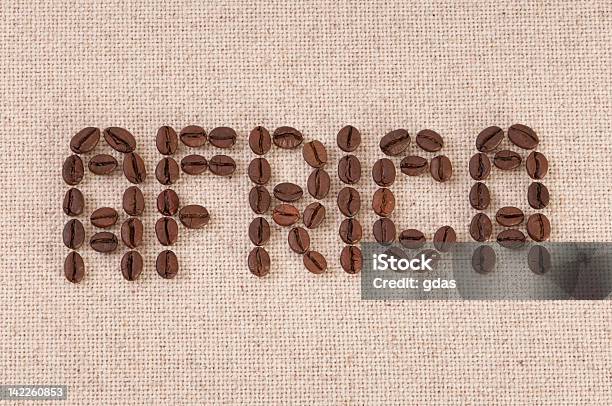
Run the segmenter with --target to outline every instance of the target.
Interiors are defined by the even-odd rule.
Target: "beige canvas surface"
[[[364,202],[359,218],[368,234],[375,215],[368,208],[374,188],[369,168],[382,155],[376,143],[389,130],[403,126],[412,134],[426,127],[442,133],[455,170],[452,181],[441,186],[427,177],[412,180],[400,175],[393,188],[399,203],[393,218],[399,228],[420,227],[429,237],[441,224],[453,225],[462,241],[468,241],[467,226],[473,213],[466,199],[472,182],[466,170],[476,133],[488,125],[530,124],[541,137],[540,150],[550,158],[551,170],[545,181],[553,196],[546,213],[553,224],[552,241],[611,241],[612,117],[612,7],[608,1],[537,1],[233,2],[163,1],[28,2],[0,1],[0,204],[0,384],[68,384],[70,404],[140,405],[219,404],[266,404],[331,405],[484,404],[604,405],[612,403],[611,302],[361,302],[359,278],[343,273],[337,259],[342,244],[336,231],[341,220],[334,201],[341,186],[335,175],[340,151],[335,145],[335,133],[348,122],[362,130],[363,143],[357,152],[365,170],[359,186]],[[107,256],[82,248],[87,276],[78,287],[64,280],[62,266],[68,251],[62,244],[62,198],[67,188],[59,174],[72,134],[90,124],[102,128],[116,124],[132,131],[147,165],[144,259],[146,270],[138,282],[126,283],[117,268],[125,247]],[[325,225],[313,232],[313,246],[327,256],[331,269],[323,276],[310,275],[286,245],[286,231],[275,227],[268,248],[274,265],[269,277],[257,280],[246,269],[247,227],[253,216],[246,201],[251,185],[244,171],[252,156],[245,137],[255,125],[290,125],[302,130],[308,140],[319,139],[328,147],[333,182]],[[175,250],[181,263],[180,275],[170,282],[156,276],[154,260],[161,247],[154,237],[155,197],[162,189],[152,174],[159,157],[153,141],[157,127],[164,125],[232,126],[241,137],[229,153],[240,165],[232,179],[183,176],[175,187],[184,204],[204,204],[213,215],[210,225],[202,231],[181,231]],[[81,186],[87,200],[86,214],[105,204],[120,209],[121,192],[130,184],[118,172],[106,179],[87,174]],[[496,173],[490,181],[496,206],[516,205],[530,212],[525,193],[529,180],[525,173]],[[271,184],[288,180],[304,185],[309,172],[298,151],[269,153],[274,173]],[[199,151],[208,158],[218,152],[208,146]],[[88,239],[94,230],[83,214]],[[102,142],[95,152],[111,152]],[[189,152],[181,145],[177,160]]]

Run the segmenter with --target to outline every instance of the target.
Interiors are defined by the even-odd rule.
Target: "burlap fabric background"
[[[244,139],[254,125],[292,125],[326,144],[331,154],[330,173],[335,174],[340,152],[335,146],[335,133],[346,122],[361,128],[365,140],[357,153],[365,166],[360,187],[365,205],[359,217],[368,233],[375,216],[367,209],[374,189],[369,168],[381,156],[376,142],[388,130],[402,126],[414,134],[421,128],[434,128],[446,138],[445,152],[455,164],[455,177],[447,184],[401,176],[393,187],[399,205],[393,217],[400,228],[417,227],[431,235],[439,225],[451,224],[465,242],[472,210],[466,199],[471,182],[466,170],[475,135],[487,125],[529,124],[541,135],[541,149],[552,161],[546,182],[554,197],[546,212],[553,223],[553,241],[611,241],[610,202],[612,110],[610,39],[612,35],[612,6],[604,0],[583,2],[548,1],[408,2],[196,2],[144,1],[127,5],[125,1],[80,3],[2,1],[0,7],[0,114],[2,194],[0,257],[0,383],[70,385],[69,404],[321,404],[612,404],[611,302],[360,302],[359,277],[345,275],[336,260],[342,245],[336,231],[341,219],[335,205],[338,181],[327,199],[328,222],[313,233],[313,245],[327,256],[331,268],[325,276],[310,275],[286,246],[286,230],[275,229],[269,247],[274,269],[267,279],[256,279],[246,270],[247,226],[253,216],[246,201],[250,184],[244,170],[252,156]],[[143,188],[147,198],[144,276],[136,283],[125,282],[117,268],[125,247],[108,256],[81,249],[89,273],[78,287],[65,281],[61,265],[68,251],[62,244],[64,184],[59,173],[73,133],[87,125],[128,127],[135,135],[150,174]],[[153,268],[160,247],[153,234],[155,196],[162,188],[154,179],[156,128],[163,125],[233,126],[242,137],[230,153],[240,164],[233,179],[183,176],[175,188],[185,203],[203,203],[214,216],[209,227],[199,232],[182,230],[175,249],[182,263],[179,278],[162,281]],[[104,204],[120,209],[120,195],[129,183],[117,172],[107,179],[88,174],[80,187],[87,197],[86,214]],[[497,171],[491,181],[496,207],[512,204],[531,212],[524,197],[529,180],[523,171],[505,175]],[[309,171],[298,152],[272,152],[269,157],[275,172],[272,184],[285,180],[304,184]],[[208,157],[219,152],[208,146],[200,152]],[[88,239],[93,230],[84,214]],[[110,152],[102,142],[95,152]],[[189,153],[182,145],[177,159]]]

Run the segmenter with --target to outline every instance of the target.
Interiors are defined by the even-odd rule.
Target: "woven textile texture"
[[[552,167],[545,181],[553,197],[545,212],[552,222],[552,241],[611,241],[612,117],[612,6],[609,1],[323,1],[301,2],[102,1],[80,2],[1,0],[0,5],[0,167],[2,191],[0,195],[0,384],[68,384],[70,404],[128,405],[245,404],[350,405],[471,404],[612,405],[612,308],[610,301],[590,302],[361,302],[359,277],[345,274],[337,262],[342,243],[336,231],[342,219],[334,202],[341,185],[335,174],[340,152],[334,140],[339,127],[349,123],[361,129],[364,141],[355,153],[362,162],[362,210],[358,217],[371,241],[371,166],[381,156],[377,140],[392,128],[406,128],[412,135],[424,128],[436,129],[446,141],[443,151],[454,163],[453,180],[440,185],[428,177],[408,178],[400,174],[392,188],[399,203],[392,217],[400,229],[418,227],[430,238],[440,225],[452,225],[464,242],[473,211],[466,200],[472,182],[466,168],[478,131],[490,125],[527,124],[536,130]],[[63,261],[68,252],[60,237],[67,219],[60,207],[66,189],[59,173],[72,135],[84,126],[114,126],[132,130],[150,175],[142,187],[146,197],[144,258],[146,269],[139,281],[126,283],[118,269],[124,246],[109,256],[81,248],[88,272],[81,285],[70,284],[63,276]],[[328,147],[333,182],[324,225],[312,232],[312,245],[326,256],[331,268],[323,276],[310,275],[286,245],[287,231],[274,226],[268,249],[274,266],[268,278],[256,279],[246,269],[246,256],[251,247],[246,230],[253,215],[246,200],[251,186],[245,171],[252,154],[245,138],[256,124],[272,129],[285,124],[301,129],[307,140],[318,139]],[[222,124],[235,128],[241,137],[229,153],[240,164],[232,179],[183,175],[174,188],[184,204],[203,204],[212,213],[211,224],[199,232],[181,229],[175,251],[182,267],[176,280],[162,280],[155,272],[155,257],[162,249],[154,236],[155,198],[162,189],[152,173],[159,158],[153,138],[159,125],[177,128],[196,123],[209,130]],[[88,238],[94,233],[87,216],[98,206],[114,206],[124,221],[120,195],[129,184],[118,171],[104,178],[87,173],[80,187],[88,200],[82,217]],[[495,208],[514,204],[531,214],[525,195],[529,179],[523,170],[510,173],[495,172],[490,182]],[[304,186],[310,171],[298,152],[274,150],[267,156],[274,170],[271,185],[288,180]],[[221,152],[207,145],[198,152],[208,157]],[[101,141],[95,152],[117,154]],[[192,153],[181,144],[176,159]]]

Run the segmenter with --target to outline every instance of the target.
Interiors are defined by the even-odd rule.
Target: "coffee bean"
[[[540,242],[547,240],[550,236],[551,231],[551,227],[550,223],[548,219],[544,214],[540,213],[535,213],[528,218],[526,227],[528,235],[535,241]]]
[[[482,242],[487,241],[491,236],[493,229],[492,223],[490,219],[486,214],[482,213],[477,213],[472,219],[469,230],[471,236],[475,241]]]
[[[348,152],[352,152],[357,149],[361,142],[361,136],[360,131],[351,125],[347,125],[340,130],[337,135],[337,144],[339,148],[343,151]]]
[[[73,136],[70,142],[70,148],[73,152],[77,154],[81,154],[89,152],[93,150],[97,145],[99,141],[100,137],[100,129],[93,127],[85,127]]]
[[[183,172],[190,175],[198,175],[203,173],[207,170],[208,166],[208,162],[205,157],[196,154],[192,154],[184,157],[181,161],[180,165]]]
[[[477,273],[482,274],[487,274],[493,271],[495,266],[496,260],[496,256],[495,252],[492,247],[485,245],[480,246],[474,250],[471,261],[472,267]]]
[[[316,169],[311,172],[308,178],[307,183],[307,188],[310,195],[314,198],[320,200],[326,197],[329,192],[331,186],[331,182],[329,174],[323,169]]]
[[[191,125],[184,128],[180,131],[179,137],[182,143],[189,147],[195,148],[203,146],[206,142],[207,136],[205,131],[201,126]]]
[[[217,155],[210,158],[209,163],[209,167],[211,172],[216,175],[221,176],[230,176],[235,172],[236,168],[236,164],[234,160],[230,157],[225,155]]]
[[[248,175],[251,181],[256,184],[261,185],[266,184],[269,180],[271,176],[271,168],[269,162],[264,158],[254,158],[250,163],[248,169]]]
[[[321,168],[325,166],[328,158],[326,149],[324,145],[318,140],[314,140],[305,144],[302,149],[303,158],[307,164],[314,168]]]
[[[386,218],[380,218],[374,222],[373,227],[373,235],[376,241],[381,244],[390,244],[395,240],[396,236],[396,229],[394,223],[390,219]]]
[[[294,149],[298,147],[303,141],[303,134],[294,128],[286,126],[284,126],[276,129],[273,134],[272,139],[274,144],[278,147],[284,149]]]
[[[528,265],[531,271],[538,275],[542,275],[548,272],[551,268],[551,257],[549,251],[544,247],[540,245],[534,245],[530,250],[528,254]]]
[[[82,257],[78,253],[73,251],[68,254],[65,260],[64,265],[64,274],[67,280],[73,283],[80,283],[84,276],[85,270],[84,263]]]
[[[146,178],[146,171],[145,164],[142,158],[138,154],[134,153],[129,153],[124,156],[123,163],[123,171],[125,176],[129,182],[136,184],[142,183]]]
[[[96,252],[105,253],[109,253],[116,250],[118,243],[118,239],[113,233],[109,232],[100,232],[93,235],[90,239],[90,245]]]
[[[276,185],[273,190],[273,193],[276,198],[284,202],[294,202],[300,199],[303,195],[303,191],[301,187],[295,184],[286,182]]]
[[[410,138],[409,134],[406,130],[402,129],[398,129],[392,131],[388,133],[380,139],[379,146],[382,152],[386,155],[392,156],[396,156],[402,153],[406,150],[410,143]]]
[[[97,175],[105,175],[109,174],[118,166],[118,162],[113,156],[106,154],[100,154],[91,158],[88,163],[88,167],[91,172]]]
[[[452,174],[452,166],[451,162],[447,156],[441,155],[435,157],[431,160],[430,167],[430,172],[432,176],[436,181],[441,182],[446,182],[451,178]]]
[[[300,216],[298,209],[291,205],[287,204],[280,204],[274,208],[272,216],[273,220],[280,226],[289,226],[295,224],[299,220]]]
[[[426,172],[428,168],[428,162],[425,158],[417,156],[407,156],[401,160],[400,165],[401,172],[409,176],[417,176],[422,174]]]
[[[119,152],[124,153],[129,153],[134,151],[136,147],[136,142],[134,136],[128,130],[118,127],[108,127],[103,132],[104,134],[104,138],[110,147]]]
[[[179,176],[179,167],[177,163],[173,158],[169,157],[163,157],[158,163],[155,170],[156,180],[163,185],[169,185],[174,183],[178,180]]]
[[[441,256],[439,252],[433,249],[425,249],[419,252],[412,258],[421,260],[422,256],[426,260],[430,260],[429,265],[434,271],[437,269]],[[416,272],[427,272],[427,270],[420,270]]]
[[[322,274],[327,268],[327,264],[326,260],[323,255],[316,251],[311,250],[304,254],[303,259],[303,264],[307,270],[314,274]]]
[[[372,204],[372,208],[375,213],[379,216],[384,217],[388,217],[393,211],[395,207],[395,199],[394,195],[390,189],[384,188],[380,188],[373,194]]]
[[[317,227],[324,221],[326,213],[326,209],[320,202],[315,202],[310,204],[304,209],[303,216],[303,222],[305,226],[309,229],[313,229]]]
[[[307,230],[301,227],[294,227],[289,231],[288,236],[288,244],[291,250],[299,254],[303,254],[307,252],[310,247],[310,238]]]
[[[345,246],[342,250],[340,256],[340,262],[341,266],[346,273],[351,274],[356,274],[362,271],[363,264],[362,251],[358,247],[354,246]]]
[[[160,213],[165,216],[171,216],[175,214],[178,210],[180,205],[180,201],[178,196],[174,190],[170,189],[166,189],[159,194],[157,198],[157,208]]]
[[[97,209],[91,214],[90,219],[91,224],[96,227],[101,228],[108,228],[112,226],[117,222],[118,218],[118,214],[116,210],[112,208],[108,207],[103,207],[98,209]]]
[[[84,242],[85,236],[85,231],[83,225],[80,221],[76,219],[72,219],[65,224],[63,231],[63,241],[66,246],[71,249],[77,249],[81,247]]]
[[[529,185],[528,191],[528,201],[530,206],[535,209],[542,209],[546,207],[549,203],[549,192],[546,186],[538,182],[534,182]]]
[[[410,256],[401,248],[396,246],[392,246],[383,252],[389,258],[393,258],[397,261],[404,259],[405,260],[409,260]],[[395,270],[395,272],[405,272],[400,270],[399,270]]]
[[[130,218],[123,222],[120,235],[123,242],[127,247],[132,248],[136,248],[142,244],[144,229],[142,222],[136,218]]]
[[[378,185],[382,187],[386,187],[390,186],[394,183],[396,175],[396,170],[394,165],[392,161],[386,158],[384,158],[377,161],[373,166],[372,171],[372,175],[374,182]]]
[[[498,168],[502,170],[512,170],[516,168],[521,164],[522,160],[521,156],[517,153],[513,151],[507,150],[503,150],[497,152],[494,156],[493,160],[493,164]]]
[[[263,245],[270,240],[270,228],[269,224],[265,218],[261,217],[256,217],[258,218],[253,219],[249,226],[248,233],[249,237],[251,241],[254,245],[259,246]]]
[[[457,240],[455,231],[452,227],[448,226],[443,226],[436,231],[433,238],[433,244],[437,251],[442,252],[446,252],[451,251],[453,247]]]
[[[360,181],[361,173],[361,164],[357,157],[353,155],[346,155],[339,160],[338,167],[338,174],[339,178],[343,183],[350,184],[354,184]]]
[[[470,158],[469,165],[469,172],[471,177],[475,180],[485,180],[489,176],[491,169],[491,163],[487,155],[483,153],[477,153]]]
[[[508,137],[512,143],[521,148],[526,149],[534,149],[538,145],[539,139],[537,135],[530,127],[520,124],[514,124],[509,128],[508,133]]]
[[[143,259],[141,255],[136,251],[129,251],[125,253],[121,260],[121,271],[124,278],[129,281],[133,281],[137,279],[142,272],[143,268]]]
[[[182,224],[187,228],[192,229],[198,229],[202,228],[208,224],[210,220],[210,215],[207,209],[200,205],[188,205],[181,208],[179,212],[179,219]]]
[[[248,267],[251,273],[257,277],[261,277],[265,276],[269,274],[270,268],[270,259],[269,255],[265,249],[261,247],[256,247],[252,250],[251,250],[248,256]]]
[[[251,149],[255,154],[259,155],[263,155],[267,153],[271,148],[271,139],[269,131],[265,128],[261,126],[257,126],[250,132],[249,139],[249,145]]]
[[[81,182],[84,176],[84,170],[83,163],[81,159],[78,155],[70,155],[64,162],[62,168],[62,176],[64,181],[69,185],[76,185]]]
[[[534,151],[532,151],[529,155],[526,160],[526,169],[529,176],[533,179],[543,179],[548,171],[549,164],[547,158],[541,153]]]
[[[76,216],[82,214],[84,207],[84,197],[81,191],[75,188],[70,188],[66,193],[63,200],[63,210],[66,215],[71,216]]]
[[[362,238],[363,232],[362,227],[360,223],[357,219],[353,218],[345,218],[341,223],[339,229],[339,235],[343,242],[347,244],[355,244],[359,242]]]
[[[504,133],[502,129],[496,126],[491,126],[481,131],[477,137],[476,142],[476,149],[481,152],[492,152],[499,146],[502,141],[504,137]]]
[[[519,230],[515,229],[508,229],[500,232],[497,237],[497,241],[499,245],[506,248],[515,249],[521,248],[524,244],[526,239],[525,235]]]
[[[155,225],[155,230],[157,238],[160,243],[165,246],[173,245],[177,241],[178,237],[178,226],[176,222],[173,218],[169,217],[163,217],[158,219]]]
[[[408,249],[416,249],[420,248],[425,244],[426,240],[425,236],[421,231],[414,229],[408,229],[402,231],[399,236],[399,241],[402,246]]]
[[[172,250],[166,250],[161,252],[158,256],[156,260],[156,270],[159,276],[165,279],[173,279],[178,273],[179,268],[178,259],[176,255]]]
[[[249,203],[252,210],[257,214],[264,214],[269,209],[271,202],[271,197],[267,189],[263,186],[256,186],[251,189],[249,196]]]
[[[355,216],[359,212],[361,203],[360,196],[359,192],[355,189],[351,187],[345,187],[338,192],[337,201],[337,205],[342,214],[347,217],[351,217]]]
[[[124,210],[128,215],[133,216],[138,216],[142,214],[144,210],[145,206],[144,197],[141,190],[135,186],[131,186],[125,190],[123,195],[122,204]]]
[[[178,139],[176,131],[172,127],[168,126],[163,126],[158,129],[156,137],[156,146],[161,155],[172,155],[177,151],[178,147]]]
[[[523,222],[524,218],[524,214],[522,210],[518,208],[509,206],[507,207],[503,207],[498,210],[496,214],[496,219],[497,223],[505,227],[511,227],[519,225]]]
[[[490,193],[488,187],[484,183],[478,182],[472,186],[469,194],[469,198],[470,204],[474,209],[479,210],[485,210],[489,206],[490,202]]]
[[[237,135],[234,129],[227,127],[218,127],[210,131],[208,138],[210,143],[217,148],[221,148],[226,149],[230,148],[236,143]]]
[[[428,152],[437,152],[441,150],[444,145],[442,137],[436,132],[432,130],[426,129],[419,132],[416,137],[416,142],[419,147]]]

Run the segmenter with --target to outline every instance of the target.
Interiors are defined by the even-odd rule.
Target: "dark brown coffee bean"
[[[294,227],[289,231],[288,236],[288,244],[291,250],[299,254],[303,254],[307,252],[310,247],[310,238],[307,230],[301,227]]]
[[[496,214],[496,219],[497,223],[505,227],[511,227],[519,225],[523,222],[524,218],[524,214],[522,210],[515,207],[507,206],[499,209]]]
[[[546,186],[541,183],[537,182],[530,183],[528,190],[528,200],[529,204],[532,208],[540,210],[546,207],[549,203],[549,192]]]
[[[208,138],[210,143],[217,148],[221,148],[226,149],[230,148],[236,143],[237,135],[234,129],[227,127],[217,127],[210,131]]]
[[[63,241],[66,246],[71,249],[77,249],[81,247],[84,242],[85,236],[85,231],[83,225],[80,221],[76,219],[72,219],[65,224],[63,231]]]
[[[163,126],[158,129],[156,137],[156,146],[158,151],[163,155],[172,155],[177,151],[178,147],[178,137],[176,131],[172,127],[168,126]]]
[[[270,194],[267,189],[263,186],[256,186],[251,189],[249,196],[249,203],[252,210],[257,214],[264,214],[269,209],[271,202],[271,198]]]
[[[496,260],[496,256],[495,252],[492,247],[485,245],[480,246],[474,250],[471,261],[472,267],[477,273],[482,274],[487,274],[493,271],[495,267]]]
[[[304,209],[303,216],[303,222],[305,226],[309,229],[313,229],[317,227],[324,221],[326,213],[326,209],[320,202],[315,202],[310,204]]]
[[[512,143],[521,148],[530,150],[535,148],[539,144],[539,139],[537,135],[530,127],[520,124],[514,124],[509,128],[508,133],[508,137]]]
[[[261,246],[268,242],[270,238],[270,228],[269,224],[265,218],[261,217],[256,217],[258,218],[253,219],[249,226],[248,233],[250,239],[253,244],[257,246]]]
[[[72,138],[70,142],[70,148],[73,152],[77,154],[81,154],[89,152],[93,150],[97,145],[99,141],[100,137],[100,129],[93,127],[86,127],[81,130],[75,134]]]
[[[384,154],[391,156],[396,156],[402,153],[406,150],[410,143],[410,138],[409,134],[406,130],[402,129],[398,129],[392,131],[388,133],[383,137],[381,139],[379,143],[379,147]]]
[[[250,272],[254,275],[258,277],[262,277],[269,274],[270,268],[270,259],[269,255],[265,249],[261,247],[256,247],[252,250],[251,250],[248,256],[248,265]]]
[[[341,223],[339,229],[339,235],[342,240],[347,244],[356,244],[362,239],[363,233],[362,227],[360,223],[357,219],[353,218],[345,218]]]
[[[410,256],[401,248],[396,246],[392,246],[383,252],[386,256],[390,258],[394,258],[398,261],[402,259],[410,260]]]
[[[325,166],[328,158],[326,148],[319,140],[315,140],[304,144],[302,151],[303,158],[307,164],[314,168],[321,168]]]
[[[178,226],[176,222],[173,218],[169,217],[163,217],[158,219],[155,225],[155,230],[157,238],[160,243],[165,246],[173,245],[177,241],[178,237]]]
[[[98,209],[97,209],[91,214],[90,219],[91,224],[96,227],[101,228],[108,228],[112,226],[117,222],[118,218],[118,214],[116,210],[112,208],[108,207],[103,207]]]
[[[125,176],[131,183],[138,184],[144,182],[147,174],[145,164],[142,158],[138,154],[134,153],[129,153],[124,156],[123,163],[123,171]]]
[[[90,239],[90,245],[96,252],[105,253],[109,253],[115,251],[118,245],[118,239],[113,233],[109,232],[100,232],[93,235]]]
[[[428,162],[425,158],[417,156],[407,156],[400,161],[400,166],[401,172],[409,176],[417,176],[422,174],[426,172],[428,168]]]
[[[502,129],[496,126],[491,126],[481,131],[477,137],[476,142],[476,149],[481,152],[492,152],[499,146],[502,141],[504,137],[504,133]]]
[[[431,258],[431,262],[429,262],[429,266],[435,271],[438,267],[441,256],[439,252],[433,249],[425,249],[419,252],[412,258],[422,260],[420,259],[424,257],[426,260]],[[420,270],[416,272],[426,272],[429,270]]]
[[[312,251],[312,250],[303,255],[303,264],[307,270],[314,274],[320,274],[324,273],[327,268],[327,263],[325,257],[317,251]]]
[[[526,227],[528,235],[535,241],[540,242],[547,240],[550,236],[551,231],[551,227],[550,223],[548,219],[544,214],[540,213],[535,213],[528,218]]]
[[[66,215],[71,216],[76,216],[82,214],[84,209],[84,197],[81,191],[75,188],[70,188],[66,193],[63,200],[63,210]]]
[[[451,162],[447,156],[441,155],[435,157],[431,160],[430,167],[430,172],[432,176],[436,181],[441,182],[446,182],[451,178],[452,174],[452,166]]]
[[[469,230],[471,236],[475,241],[482,242],[487,241],[491,236],[493,229],[492,223],[490,219],[486,214],[482,213],[477,213],[472,219]]]
[[[342,250],[340,256],[340,262],[341,266],[346,273],[351,274],[356,274],[361,272],[363,265],[362,251],[358,247],[354,246],[345,246]]]
[[[347,217],[351,217],[355,216],[359,212],[361,203],[360,196],[359,192],[355,189],[351,187],[345,187],[338,192],[337,200],[337,204],[339,209],[343,215]]]
[[[443,226],[436,231],[433,238],[433,243],[437,251],[442,252],[447,252],[452,250],[454,244],[457,240],[455,231],[452,227],[448,226]]]
[[[129,153],[134,151],[136,147],[136,142],[134,136],[128,130],[118,127],[108,127],[103,131],[105,139],[109,146],[115,150],[122,153]]]
[[[201,126],[191,125],[184,128],[180,131],[179,137],[182,143],[189,147],[195,148],[203,146],[206,142],[207,136],[205,131]]]
[[[73,251],[69,253],[65,260],[64,265],[64,274],[67,280],[73,283],[80,283],[84,277],[85,271],[84,263],[82,257],[78,253]]]
[[[419,147],[428,152],[437,152],[441,150],[444,145],[442,137],[436,132],[432,130],[426,129],[419,132],[416,137],[416,142]]]
[[[551,257],[549,251],[544,247],[540,245],[534,245],[530,250],[528,254],[528,265],[531,271],[536,274],[541,275],[547,273],[551,268]]]
[[[221,176],[230,176],[235,172],[236,168],[236,164],[234,160],[230,157],[225,155],[217,155],[210,158],[209,163],[209,167],[211,172],[216,175]]]
[[[303,134],[294,128],[286,126],[284,126],[276,129],[273,134],[272,139],[274,144],[278,147],[284,149],[294,149],[298,147],[303,141]]]
[[[373,166],[372,171],[372,175],[374,182],[378,185],[382,187],[386,187],[390,186],[394,183],[396,175],[396,170],[394,165],[392,161],[386,158],[382,158],[377,161]]]
[[[91,158],[88,163],[88,167],[91,172],[97,175],[105,175],[109,174],[118,166],[118,162],[113,156],[106,154],[100,154]]]
[[[144,210],[145,206],[144,197],[141,190],[135,186],[131,186],[125,190],[123,195],[122,204],[124,210],[128,215],[133,216],[138,216],[142,214]]]
[[[491,171],[491,163],[487,155],[483,153],[477,153],[470,158],[469,165],[469,172],[471,177],[475,180],[485,180],[489,175]]]
[[[280,204],[274,208],[272,216],[273,220],[280,226],[290,226],[294,224],[298,221],[300,217],[300,213],[298,209],[291,205],[287,204]]]
[[[381,244],[390,244],[395,240],[396,236],[396,230],[395,225],[390,219],[386,218],[379,218],[373,225],[373,235],[376,241]]]
[[[323,169],[316,169],[311,172],[308,178],[307,183],[307,188],[310,195],[314,198],[320,200],[326,197],[329,192],[331,185],[331,180],[329,174]]]
[[[159,276],[165,279],[171,279],[175,277],[178,273],[179,267],[178,259],[175,253],[169,250],[161,251],[156,260],[156,270]]]
[[[250,132],[249,139],[249,145],[251,149],[255,154],[259,155],[263,155],[267,153],[271,148],[271,139],[269,131],[265,128],[261,126],[257,126]]]
[[[484,183],[478,182],[472,186],[469,194],[469,198],[470,204],[474,209],[479,210],[485,210],[489,206],[490,202],[490,193],[488,187]]]
[[[143,259],[141,255],[136,251],[129,251],[125,253],[121,260],[121,271],[124,278],[129,281],[135,281],[139,277],[142,272],[143,268]]]
[[[81,159],[78,155],[70,155],[64,162],[62,168],[62,176],[64,181],[69,185],[76,185],[81,182],[84,176],[84,170],[83,163]]]
[[[494,156],[493,160],[493,164],[498,168],[502,170],[512,170],[520,166],[522,160],[521,156],[517,153],[513,151],[507,150],[503,150],[497,152]]]
[[[126,246],[133,249],[141,245],[143,240],[144,227],[142,223],[139,219],[135,218],[130,218],[123,222],[120,235],[123,242]]]
[[[524,244],[526,239],[525,235],[519,230],[515,229],[508,229],[500,232],[497,237],[497,241],[499,245],[506,248],[515,249],[521,248]]]
[[[372,208],[375,213],[379,216],[384,217],[388,217],[393,211],[395,207],[395,199],[394,195],[390,189],[384,188],[380,188],[374,193],[372,201]]]
[[[157,198],[157,208],[160,213],[165,216],[171,216],[175,214],[178,210],[180,205],[180,201],[178,196],[174,190],[170,189],[166,189],[159,194]]]
[[[338,167],[338,174],[339,178],[343,183],[350,184],[354,184],[360,181],[361,173],[361,164],[359,160],[356,156],[352,155],[346,155],[339,160]]]
[[[426,240],[425,235],[421,231],[414,229],[408,229],[402,231],[399,236],[399,241],[402,246],[408,249],[416,249],[420,248],[425,244]]]
[[[192,154],[187,156],[182,159],[180,165],[183,172],[190,175],[198,175],[203,173],[207,170],[208,166],[208,162],[205,157],[196,154]]]
[[[292,183],[287,182],[276,185],[273,190],[273,193],[276,198],[284,202],[294,202],[300,199],[303,195],[303,191],[301,187],[297,185]]]
[[[188,205],[181,208],[179,212],[179,219],[182,224],[187,228],[192,229],[198,229],[202,228],[208,224],[210,220],[210,215],[207,209],[200,205]]]
[[[248,175],[251,181],[256,184],[261,185],[266,184],[269,180],[271,176],[271,168],[269,162],[264,158],[254,158],[250,163],[248,169]]]
[[[163,185],[169,185],[174,183],[178,180],[180,171],[177,162],[173,158],[169,157],[163,157],[158,163],[155,170],[156,180]]]
[[[348,152],[352,152],[357,149],[361,142],[361,136],[360,131],[351,125],[347,125],[340,130],[337,135],[337,144],[339,148],[343,151]]]
[[[543,154],[536,151],[532,151],[529,155],[526,160],[526,169],[529,176],[533,179],[543,179],[548,171],[549,164],[547,158]]]

